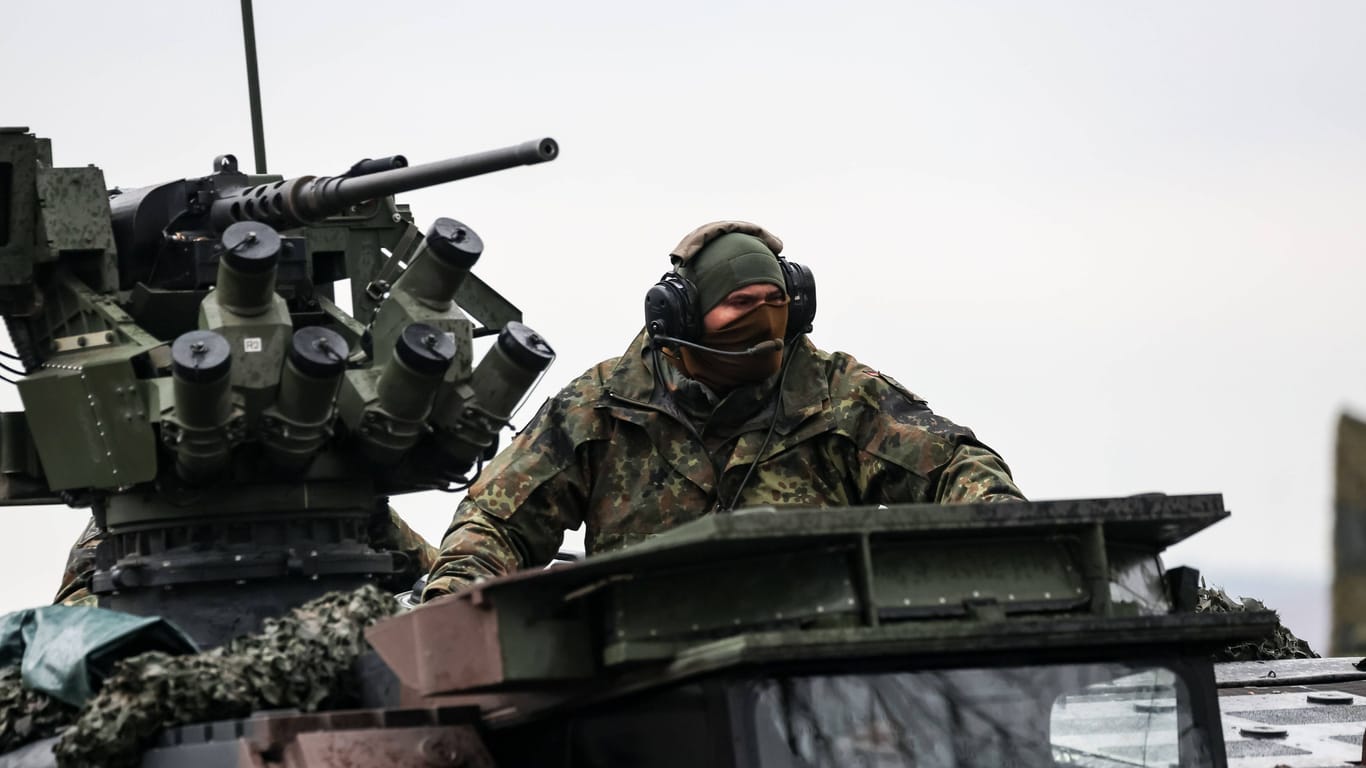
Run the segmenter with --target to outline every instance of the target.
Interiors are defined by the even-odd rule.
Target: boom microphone
[[[785,347],[782,339],[774,339],[763,341],[744,350],[736,351],[721,350],[670,336],[660,334],[651,336],[652,341],[659,341],[669,344],[685,346],[699,350],[727,356],[747,356],[763,354],[780,351]]]

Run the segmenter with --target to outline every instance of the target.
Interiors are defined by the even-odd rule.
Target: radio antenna
[[[241,0],[241,11],[246,60],[255,163],[255,173],[261,174],[267,173],[263,128],[263,122],[253,18],[252,0]]]

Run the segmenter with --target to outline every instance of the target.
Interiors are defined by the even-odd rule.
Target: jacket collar
[[[783,416],[776,428],[782,434],[787,434],[815,414],[819,413],[830,400],[830,386],[822,355],[804,334],[787,347],[792,358],[786,361],[787,369],[782,392]],[[604,390],[611,395],[642,404],[651,403],[655,388],[654,374],[655,356],[649,349],[647,336],[643,328],[604,378]],[[620,405],[609,400],[603,404]]]

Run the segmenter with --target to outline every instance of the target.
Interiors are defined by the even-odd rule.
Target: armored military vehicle
[[[554,356],[544,338],[520,323],[521,312],[469,272],[484,250],[475,230],[453,219],[439,219],[424,233],[391,194],[556,158],[558,145],[548,137],[489,152],[412,166],[402,156],[363,160],[338,176],[284,178],[243,173],[232,155],[214,157],[210,175],[108,193],[99,168],[54,168],[49,142],[21,129],[0,129],[0,308],[17,352],[17,386],[25,410],[2,416],[4,497],[12,504],[59,500],[91,509],[103,537],[86,586],[102,606],[143,615],[169,615],[202,645],[215,646],[318,594],[378,581],[406,589],[419,570],[393,530],[385,502],[390,493],[463,487],[493,449],[510,413]],[[350,314],[334,303],[332,285],[350,279]],[[473,339],[497,336],[476,367]]]
[[[1270,613],[1195,614],[1196,572],[1161,566],[1162,550],[1227,515],[1218,496],[1152,496],[1107,500],[829,510],[753,509],[703,519],[616,554],[493,581],[371,626],[347,696],[264,697],[250,706],[200,695],[194,710],[163,707],[162,720],[112,719],[150,731],[117,729],[123,753],[61,750],[66,765],[622,766],[1317,765],[1359,757],[1366,674],[1342,660],[1214,666],[1213,651],[1272,629]],[[23,412],[0,415],[0,474],[6,503],[57,501],[91,509],[105,537],[87,577],[91,599],[108,609],[171,618],[203,647],[236,647],[265,621],[267,642],[285,632],[271,620],[324,593],[371,583],[402,591],[415,575],[403,549],[385,535],[389,494],[469,483],[516,404],[554,355],[513,306],[470,273],[483,244],[469,225],[441,218],[423,234],[391,193],[556,157],[552,139],[414,167],[397,157],[362,161],[337,177],[246,175],[224,154],[208,175],[107,194],[98,168],[54,168],[49,143],[22,129],[0,130],[0,306],[15,344]],[[124,686],[170,702],[182,692],[148,666]],[[55,736],[0,758],[0,765],[52,765]],[[297,673],[297,656],[252,673],[266,683]],[[339,309],[331,288],[350,278],[352,313]],[[490,352],[475,365],[472,339],[497,334]]]

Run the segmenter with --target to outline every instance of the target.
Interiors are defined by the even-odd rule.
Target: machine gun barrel
[[[239,189],[212,202],[211,219],[215,229],[221,232],[237,221],[260,221],[279,228],[291,228],[305,225],[342,212],[348,207],[365,201],[523,165],[536,164],[556,159],[559,147],[553,138],[542,138],[507,147],[419,165],[356,176],[322,177],[307,176]]]

